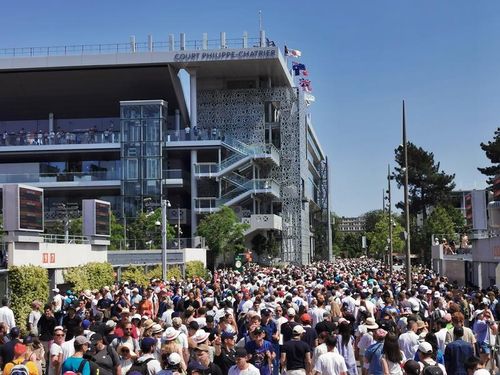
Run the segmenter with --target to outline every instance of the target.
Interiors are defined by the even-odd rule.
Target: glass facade
[[[155,101],[120,102],[121,114],[121,156],[123,163],[122,191],[124,216],[128,218],[135,218],[140,212],[159,207],[162,195],[162,135],[167,125],[167,103],[161,100]]]

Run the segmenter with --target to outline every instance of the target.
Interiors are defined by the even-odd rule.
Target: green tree
[[[362,248],[362,233],[357,233],[350,232],[346,233],[343,233],[343,240],[341,246],[341,251],[345,257],[354,258],[363,255],[364,251]]]
[[[31,309],[31,303],[35,300],[45,303],[48,299],[49,295],[49,285],[48,270],[38,266],[27,265],[18,267],[14,266],[9,268],[8,279],[9,277],[9,289],[13,292],[11,296],[11,306],[18,326],[24,331],[27,329],[26,322]]]
[[[497,128],[494,133],[494,137],[493,141],[489,141],[486,143],[481,143],[480,145],[481,149],[485,152],[486,156],[490,161],[493,165],[486,167],[479,167],[478,170],[483,174],[489,177],[487,180],[488,184],[492,185],[494,180],[495,176],[500,175],[500,128]]]
[[[429,216],[424,225],[424,232],[426,236],[429,247],[432,243],[432,235],[439,235],[440,238],[444,236],[449,238],[455,234],[455,224],[452,218],[449,214],[447,209],[438,205],[432,212]]]
[[[201,221],[198,227],[198,234],[204,237],[209,248],[215,255],[222,254],[224,263],[226,265],[226,258],[228,254],[233,254],[244,250],[244,232],[250,225],[241,223],[233,210],[226,206],[222,206],[220,210],[205,217]]]
[[[376,222],[372,231],[366,233],[367,239],[369,242],[369,254],[374,257],[383,258],[389,243],[390,234],[389,227],[389,216],[387,213],[380,216],[377,222]],[[404,241],[400,238],[399,234],[405,230],[403,228],[396,218],[392,217],[392,221],[393,235],[392,239],[393,249],[393,253],[401,252],[404,248]]]
[[[383,217],[384,213],[382,210],[373,210],[368,212],[363,215],[365,218],[365,232],[373,232],[375,229],[376,224],[379,222],[382,217]]]
[[[64,272],[65,281],[72,284],[75,290],[80,291],[87,289],[100,289],[105,286],[113,283],[115,278],[113,268],[111,264],[106,262],[90,262],[90,263],[69,269]]]
[[[434,161],[434,154],[423,149],[409,142],[407,147],[408,149],[408,183],[410,214],[414,216],[421,213],[425,222],[427,214],[429,208],[447,204],[451,198],[450,194],[455,187],[454,180],[455,174],[449,175],[440,170],[440,163]],[[403,148],[399,147],[395,152],[395,159],[398,166],[395,167],[395,176],[399,189],[404,185],[404,174],[403,172],[404,162]],[[403,209],[403,202],[398,202],[397,207]]]
[[[157,208],[155,211],[148,213],[141,212],[134,221],[127,226],[128,238],[131,242],[129,246],[136,249],[149,249],[151,248],[156,249],[161,248],[162,244],[161,235],[161,225],[156,225],[161,222],[161,208]],[[175,229],[167,223],[167,239],[173,239],[175,235]]]
[[[208,277],[208,271],[202,261],[190,261],[186,263],[186,277],[189,278],[200,277],[207,281]]]
[[[122,224],[117,220],[116,216],[112,213],[111,214],[110,239],[110,243],[109,250],[115,250],[120,249],[122,244],[124,240],[124,228]]]

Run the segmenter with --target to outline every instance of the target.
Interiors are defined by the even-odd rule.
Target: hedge
[[[208,277],[208,271],[205,267],[202,261],[190,261],[186,263],[186,277],[189,278],[200,277],[206,280]]]
[[[110,263],[102,262],[91,262],[93,263],[88,263],[79,267],[72,268],[64,272],[64,277],[66,282],[71,283],[76,291],[82,291],[86,289],[101,289],[102,287],[111,285],[114,281],[114,273],[112,265]]]
[[[43,303],[47,303],[49,296],[49,282],[48,271],[42,267],[30,265],[16,267],[16,266],[9,267],[8,281],[11,294],[11,305],[16,321],[16,325],[25,333],[27,329],[27,319],[31,309],[31,305],[34,300],[38,300]]]

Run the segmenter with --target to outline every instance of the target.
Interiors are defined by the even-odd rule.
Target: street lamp
[[[391,180],[395,177],[391,175],[390,170],[390,165],[388,165],[388,172],[387,176],[388,184],[387,194],[388,202],[388,215],[389,221],[388,219],[389,225],[389,240],[388,238],[389,244],[389,265],[390,273],[392,276],[393,270],[393,225],[392,214],[391,187]]]
[[[162,278],[164,282],[167,278],[167,210],[171,205],[169,200],[163,200],[162,198],[161,203],[161,215],[162,213],[161,222],[162,248]]]

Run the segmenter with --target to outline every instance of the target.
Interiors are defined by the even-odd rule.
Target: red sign
[[[42,256],[42,263],[49,263],[49,253],[43,253]]]
[[[55,263],[55,253],[50,253],[50,263]]]
[[[53,253],[42,253],[42,262],[43,264],[47,264],[49,263],[54,264],[55,262],[56,257],[54,256],[57,254]]]

